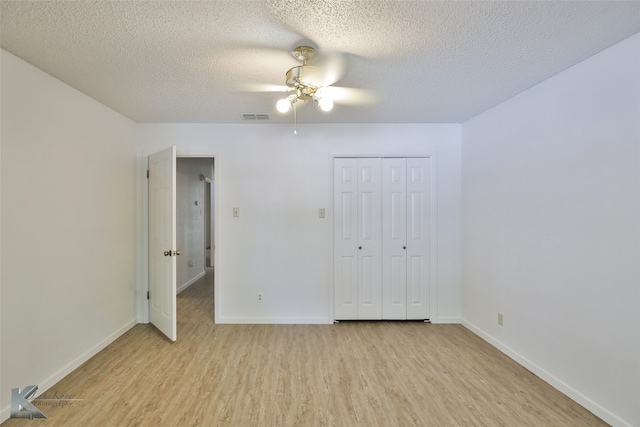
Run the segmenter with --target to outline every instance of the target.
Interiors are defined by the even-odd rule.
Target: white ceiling
[[[260,85],[284,85],[284,73],[298,62],[288,53],[303,41],[325,51],[346,52],[350,60],[346,75],[337,85],[373,91],[379,98],[378,104],[367,106],[337,105],[331,113],[322,113],[312,104],[298,110],[299,122],[462,122],[640,31],[640,1],[514,1],[508,2],[287,0],[243,1],[0,1],[1,47],[137,122],[169,122],[238,123],[241,113],[269,113],[271,122],[291,122],[291,114],[278,114],[274,104],[283,94],[250,91]]]

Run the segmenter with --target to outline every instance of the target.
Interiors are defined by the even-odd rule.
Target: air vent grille
[[[266,113],[242,113],[241,116],[242,120],[269,120],[269,115]]]

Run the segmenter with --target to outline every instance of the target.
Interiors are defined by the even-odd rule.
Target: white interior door
[[[431,207],[430,158],[335,158],[334,166],[334,318],[339,319],[430,319],[430,241]]]
[[[430,234],[431,212],[430,199],[430,158],[407,158],[407,165],[407,287],[407,319],[430,319],[430,311],[429,292],[430,288]]]
[[[407,158],[384,158],[382,162],[382,231],[383,235],[382,242],[382,268],[383,292],[382,299],[383,319],[407,319],[407,193]]]
[[[381,243],[382,236],[381,211],[381,159],[377,158],[357,159],[358,165],[358,281],[358,319],[382,319],[382,292]]]
[[[175,257],[179,253],[176,249],[176,147],[170,147],[149,157],[149,317],[151,322],[172,341],[177,340],[176,277],[176,262]]]
[[[358,202],[357,195],[357,159],[338,158],[334,159],[334,315],[335,319],[350,320],[358,319],[358,234],[357,211]]]
[[[366,319],[382,319],[381,236],[381,159],[335,158],[334,163],[334,318],[343,320]]]

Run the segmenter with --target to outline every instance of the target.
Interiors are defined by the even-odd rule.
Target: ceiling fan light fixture
[[[288,99],[284,98],[279,100],[276,105],[277,110],[281,113],[285,113],[288,112],[291,107],[291,103]]]
[[[324,97],[326,98],[316,98],[316,101],[318,105],[321,110],[327,112],[332,110],[334,104],[332,99],[328,98]]]

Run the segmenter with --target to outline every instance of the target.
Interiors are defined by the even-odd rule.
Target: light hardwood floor
[[[9,419],[2,426],[386,426],[601,426],[608,425],[460,325],[435,325],[413,322],[363,322],[332,325],[214,325],[213,320],[213,279],[212,272],[178,296],[178,342],[169,342],[151,325],[138,325],[43,394],[49,397],[71,397],[82,400],[67,401],[68,405],[56,406],[57,399],[33,402],[50,418],[44,420]]]

